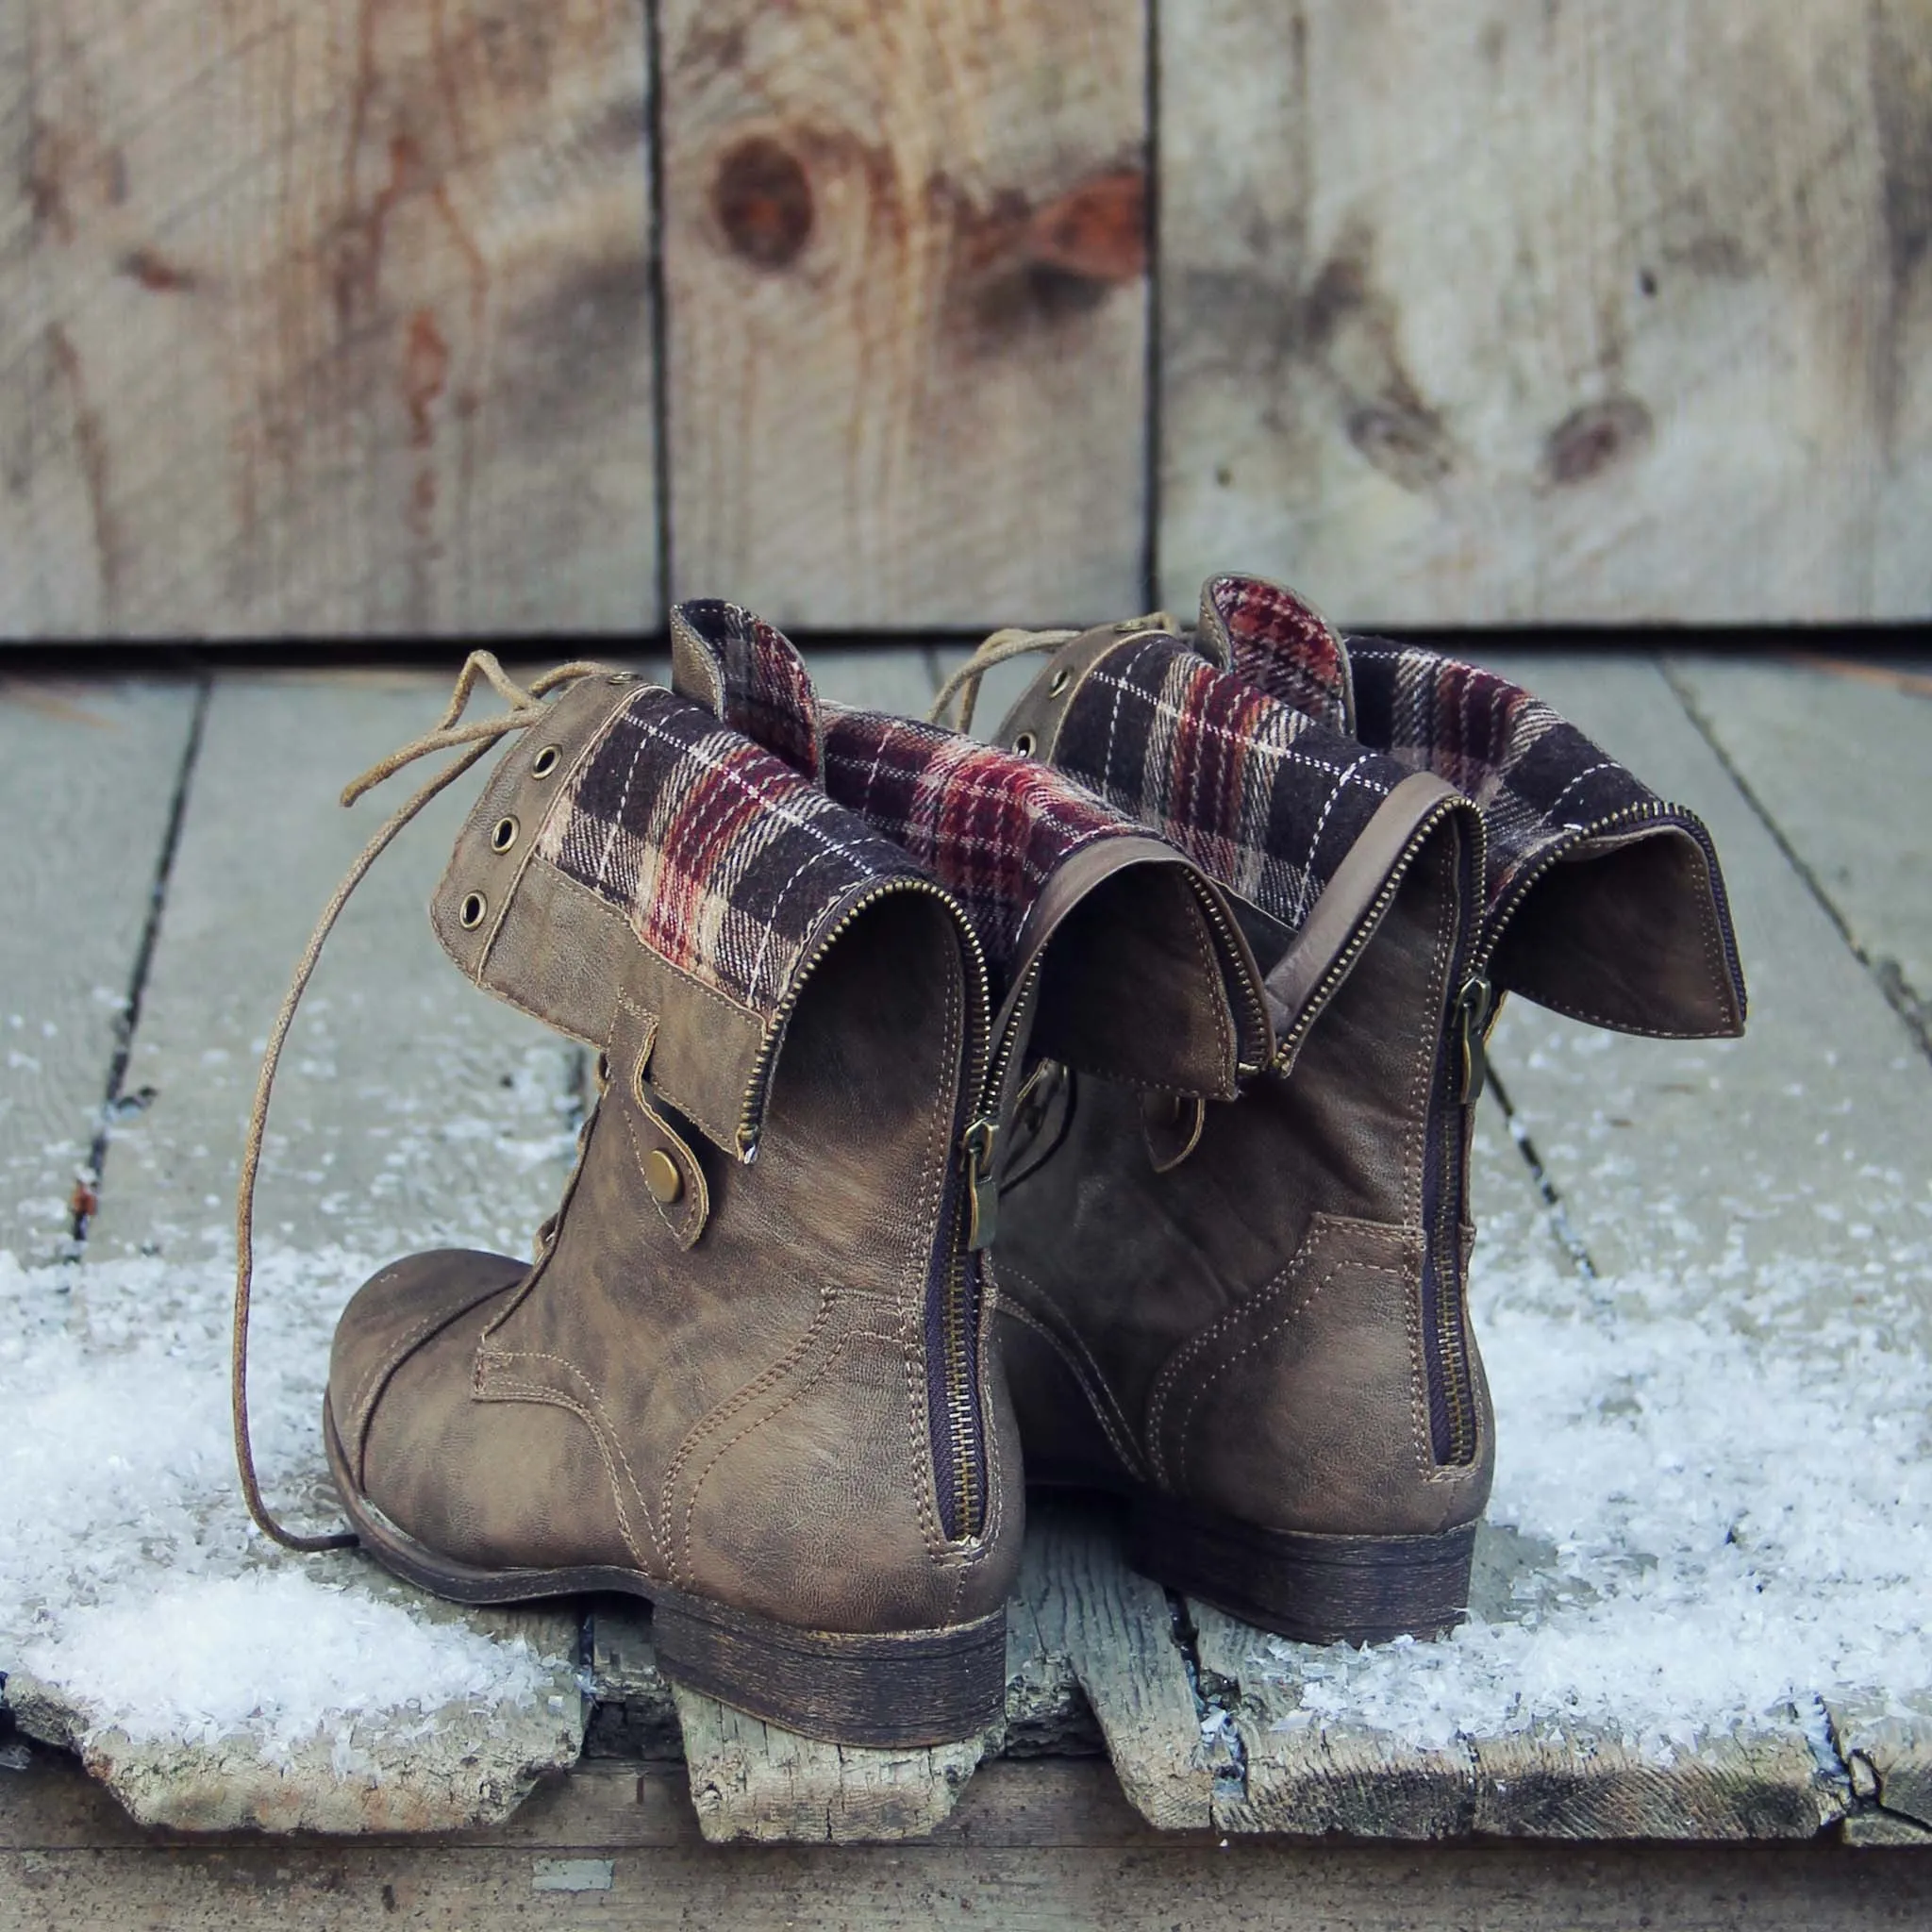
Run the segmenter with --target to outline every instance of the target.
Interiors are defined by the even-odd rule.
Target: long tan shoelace
[[[997,666],[1024,656],[1051,653],[1083,634],[1078,628],[1030,629],[1008,627],[993,631],[978,645],[970,658],[947,676],[927,714],[928,722],[970,734],[983,679]],[[1124,636],[1137,630],[1177,632],[1174,617],[1158,609],[1117,626]],[[957,702],[958,714],[956,724],[947,717]]]
[[[296,1011],[330,932],[352,893],[388,846],[428,803],[476,763],[505,737],[531,727],[550,711],[544,695],[583,677],[610,675],[611,666],[575,661],[547,671],[525,690],[506,674],[492,652],[477,651],[468,657],[439,725],[387,757],[349,784],[340,797],[344,808],[417,758],[456,748],[459,755],[429,780],[381,826],[358,857],[322,913],[300,959],[269,1037],[245,1141],[238,1192],[236,1276],[231,1366],[231,1404],[237,1460],[242,1492],[253,1520],[267,1536],[291,1551],[314,1552],[350,1546],[358,1540],[348,1531],[305,1536],[287,1529],[270,1510],[260,1491],[254,1461],[247,1402],[248,1339],[254,1257],[254,1202],[272,1091],[280,1058]],[[462,715],[479,682],[487,683],[511,708],[499,716],[464,721]]]

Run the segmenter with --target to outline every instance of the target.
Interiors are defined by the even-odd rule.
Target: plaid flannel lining
[[[1640,814],[1684,826],[1707,844],[1702,823],[1687,812],[1669,810],[1653,791],[1541,700],[1498,675],[1432,653],[1373,639],[1351,640],[1358,734],[1408,768],[1430,770],[1471,796],[1482,812],[1487,830],[1486,915],[1493,927],[1506,915],[1517,887],[1569,845],[1582,841],[1616,820]]]
[[[1292,929],[1298,928],[1376,809],[1407,773],[1401,765],[1333,732],[1231,674],[1221,672],[1170,635],[1153,634],[1109,652],[1084,680],[1061,725],[1055,760],[1108,802],[1152,825],[1207,872]]]
[[[782,1009],[795,975],[818,936],[857,894],[879,881],[918,875],[904,856],[786,764],[688,701],[657,687],[642,687],[613,717],[544,824],[536,846],[540,855],[624,912],[640,941],[669,963],[771,1024]]]
[[[1071,855],[1097,839],[1139,832],[1140,827],[1066,777],[1040,763],[909,719],[827,706],[824,710],[826,785],[832,795],[906,850],[960,899],[1001,978],[1010,971],[1023,922],[1046,880]]]
[[[743,608],[719,599],[690,600],[679,607],[681,614],[711,651],[719,670],[724,695],[723,721],[809,777],[820,776],[816,729],[817,703],[810,678],[795,649],[774,627]]]
[[[1202,622],[1226,646],[1229,668],[1262,691],[1341,736],[1353,736],[1350,658],[1343,644],[1321,615],[1292,592],[1262,580],[1234,576],[1210,578],[1203,591]]]

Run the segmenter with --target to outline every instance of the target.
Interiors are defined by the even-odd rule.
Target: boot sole
[[[835,1744],[891,1748],[935,1745],[978,1736],[1005,1714],[1006,1607],[968,1624],[922,1630],[861,1633],[805,1629],[684,1592],[641,1572],[609,1565],[487,1570],[442,1556],[407,1535],[359,1491],[351,1477],[325,1397],[324,1436],[332,1475],[361,1545],[391,1572],[438,1596],[469,1605],[501,1605],[602,1591],[642,1597],[653,1604],[652,1637],[658,1667],[675,1682],[791,1731]]]
[[[1169,1589],[1202,1600],[1260,1627],[1305,1643],[1379,1643],[1403,1636],[1426,1639],[1443,1636],[1466,1616],[1476,1528],[1474,1523],[1434,1535],[1357,1536],[1274,1530],[1143,1492],[1135,1498],[1128,1556],[1136,1568]]]

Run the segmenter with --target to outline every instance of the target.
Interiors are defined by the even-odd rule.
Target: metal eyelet
[[[1071,667],[1063,666],[1055,673],[1049,683],[1049,695],[1057,697],[1064,692],[1071,679]]]
[[[464,896],[459,910],[459,923],[465,930],[473,930],[479,926],[487,916],[488,907],[487,901],[482,894],[473,891]]]
[[[610,1076],[610,1064],[608,1052],[600,1050],[596,1057],[594,1068],[594,1075],[597,1088],[600,1093],[608,1090]]]
[[[554,773],[560,761],[560,748],[554,744],[545,746],[538,751],[532,761],[531,768],[532,775],[539,779],[546,778]]]
[[[513,815],[507,815],[498,821],[492,830],[490,842],[493,851],[503,853],[509,851],[515,843],[520,832],[519,820]]]
[[[1031,757],[1036,747],[1036,738],[1032,732],[1023,732],[1017,735],[1013,742],[1013,749],[1016,754],[1024,758]]]

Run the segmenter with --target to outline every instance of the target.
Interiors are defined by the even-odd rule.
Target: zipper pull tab
[[[1461,1098],[1463,1105],[1473,1105],[1480,1095],[1486,1082],[1486,1055],[1483,1031],[1491,1008],[1492,988],[1486,977],[1478,973],[1466,981],[1458,992],[1456,1001],[1461,1058]]]
[[[967,1249],[978,1251],[991,1244],[997,1227],[998,1190],[994,1173],[994,1159],[999,1129],[997,1120],[983,1116],[973,1121],[965,1132],[963,1149],[969,1207]]]

